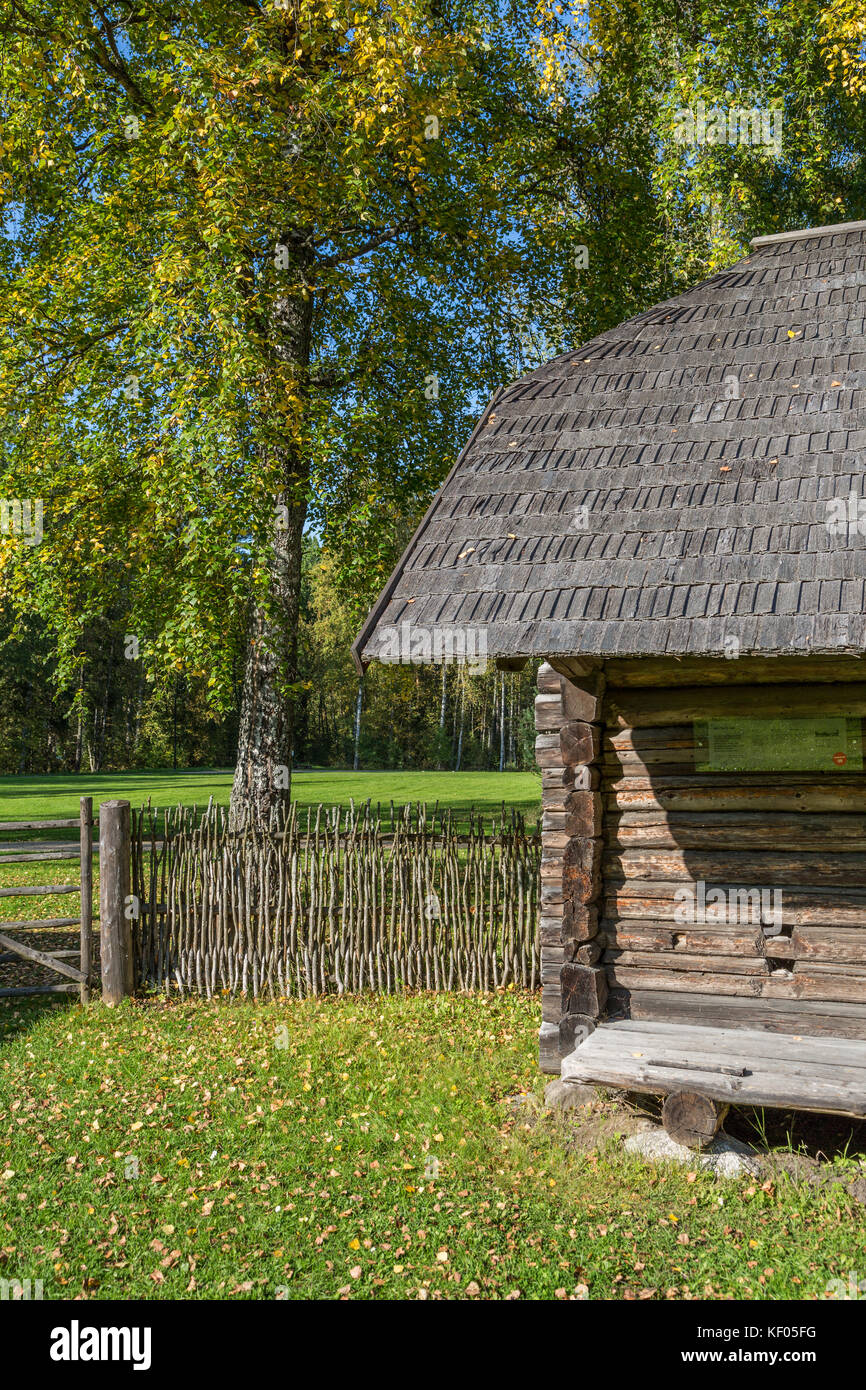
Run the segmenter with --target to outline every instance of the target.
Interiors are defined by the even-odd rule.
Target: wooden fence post
[[[133,992],[133,967],[131,921],[126,915],[127,901],[130,894],[130,805],[128,801],[113,800],[99,804],[100,886],[100,937],[102,996],[105,1003],[112,1005]]]
[[[80,1000],[82,1004],[89,1002],[91,995],[92,947],[92,798],[83,796],[80,800],[80,855],[81,889],[80,950],[80,968],[85,977],[80,986]]]

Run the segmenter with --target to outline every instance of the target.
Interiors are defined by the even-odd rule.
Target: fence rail
[[[91,994],[93,968],[92,953],[92,868],[94,816],[91,797],[81,797],[79,817],[45,821],[20,821],[0,822],[0,833],[34,829],[78,828],[79,843],[61,851],[30,852],[25,848],[17,853],[14,842],[4,846],[0,841],[0,864],[76,859],[80,861],[80,883],[72,884],[20,885],[0,888],[0,898],[80,894],[80,914],[78,918],[26,919],[0,923],[6,930],[0,934],[0,964],[21,963],[40,966],[64,978],[60,981],[0,988],[0,998],[13,998],[44,993],[78,993],[82,1003],[88,1002]],[[9,930],[35,932],[43,932],[71,926],[79,926],[79,946],[75,949],[40,950],[6,934]],[[78,965],[69,964],[69,959],[77,957]]]
[[[131,830],[132,953],[136,983],[184,993],[298,996],[369,989],[390,992],[405,988],[488,989],[513,984],[533,988],[540,979],[536,935],[540,842],[514,810],[497,818],[410,806],[383,816],[369,805],[290,812],[267,827],[230,828],[223,808],[133,811]]]

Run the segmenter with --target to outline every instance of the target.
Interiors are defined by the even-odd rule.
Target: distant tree
[[[588,246],[589,266],[563,307],[566,317],[599,330],[622,319],[629,304],[633,313],[700,280],[745,254],[752,235],[866,217],[866,105],[866,11],[861,0],[777,0],[753,7],[714,0],[638,3],[633,0],[541,0],[537,8],[548,88],[567,106],[581,93],[584,121],[604,145],[605,157],[585,162],[574,204],[574,221]]]

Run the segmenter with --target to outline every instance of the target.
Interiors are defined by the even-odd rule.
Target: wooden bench
[[[629,1020],[601,1024],[562,1061],[563,1080],[668,1096],[662,1118],[671,1135],[694,1146],[711,1141],[729,1104],[789,1108],[866,1117],[866,1041],[645,1021]]]

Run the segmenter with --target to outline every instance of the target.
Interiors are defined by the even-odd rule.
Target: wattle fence
[[[368,803],[360,807],[292,810],[266,828],[230,829],[223,808],[133,811],[131,823],[132,954],[136,987],[206,995],[295,996],[368,990],[391,992],[403,989],[488,990],[509,985],[533,988],[540,982],[537,931],[540,839],[514,810],[498,816],[429,811],[423,805],[382,812]]]

